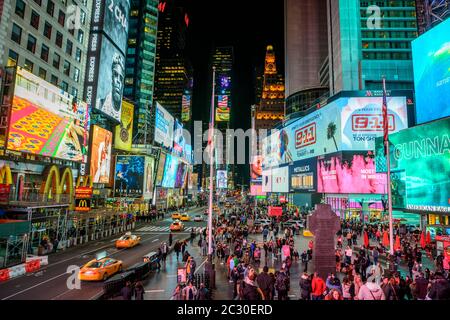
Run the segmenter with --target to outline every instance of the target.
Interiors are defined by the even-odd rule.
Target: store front
[[[380,195],[348,194],[350,195],[336,194],[326,194],[324,200],[325,203],[329,204],[339,217],[344,220],[350,220],[368,223],[382,222],[385,218],[382,194]]]
[[[445,236],[450,235],[450,215],[446,214],[434,214],[431,213],[426,215],[427,221],[426,230],[430,232],[431,237],[433,240],[438,236]]]

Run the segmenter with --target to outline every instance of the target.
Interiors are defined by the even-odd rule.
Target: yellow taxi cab
[[[182,214],[181,215],[180,220],[183,221],[190,221],[190,216],[188,214],[184,213]]]
[[[178,212],[176,212],[172,214],[172,219],[180,219],[181,218],[181,214]]]
[[[81,268],[79,273],[78,278],[83,281],[96,281],[105,280],[112,275],[118,272],[122,272],[122,261],[106,257],[101,259],[94,259],[90,261]]]
[[[173,231],[180,231],[184,230],[184,226],[183,223],[178,220],[175,220],[170,226],[170,230]]]
[[[135,235],[133,235],[129,232],[127,232],[124,236],[120,237],[115,243],[116,248],[120,249],[121,248],[131,248],[139,244],[141,239],[141,238]]]

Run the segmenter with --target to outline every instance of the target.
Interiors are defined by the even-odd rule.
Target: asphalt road
[[[0,300],[12,299],[17,300],[84,300],[95,299],[103,292],[103,282],[81,282],[81,289],[69,289],[67,283],[70,279],[71,274],[66,271],[71,265],[80,267],[94,258],[97,253],[106,251],[109,257],[123,261],[123,269],[141,261],[144,255],[157,249],[163,241],[168,242],[168,228],[173,220],[169,217],[162,221],[139,225],[131,232],[141,236],[141,243],[136,247],[129,249],[115,249],[114,242],[121,235],[115,235],[111,237],[89,242],[84,245],[70,248],[62,252],[49,255],[49,265],[36,272],[19,277],[0,284]],[[192,227],[206,227],[206,222],[192,222],[185,222],[185,229]],[[173,241],[189,237],[189,231],[185,232],[174,232]],[[204,208],[195,208],[189,211],[192,219],[195,214],[203,213]]]

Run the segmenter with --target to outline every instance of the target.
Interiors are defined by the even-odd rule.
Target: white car
[[[200,215],[196,215],[193,220],[196,222],[200,222],[204,221],[203,217]]]
[[[266,226],[270,226],[271,224],[271,220],[267,219],[256,219],[254,223],[256,225],[254,226],[262,225],[263,227]]]
[[[294,225],[299,228],[303,228],[304,226],[303,222],[300,220],[295,220],[291,219],[283,223],[283,226],[288,226],[292,227]]]

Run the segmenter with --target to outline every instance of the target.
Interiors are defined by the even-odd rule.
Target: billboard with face
[[[391,144],[390,153],[391,170],[397,175],[393,178],[391,173],[391,187],[393,194],[398,193],[396,189],[406,188],[404,195],[407,200],[399,199],[399,208],[422,211],[441,212],[450,212],[450,133],[450,117],[398,132],[389,136],[389,140]],[[378,138],[376,150],[377,166],[377,171],[386,172],[386,158],[385,158],[382,138]]]
[[[94,0],[94,7],[92,15],[91,29],[94,31],[103,31],[115,45],[119,48],[122,53],[126,53],[128,34],[128,21],[130,6],[130,0]]]
[[[155,175],[154,177],[155,169],[155,159],[151,157],[146,156],[145,159],[144,183],[144,198],[147,199],[151,199],[153,196],[154,185],[154,181]]]
[[[381,173],[376,173],[374,155],[371,151],[367,152],[340,152],[318,157],[317,164],[317,176],[318,184],[317,191],[321,193],[343,193],[366,194],[386,194],[386,175]]]
[[[261,182],[262,176],[262,156],[258,155],[257,156],[253,156],[253,159],[251,165],[250,163],[251,171],[251,180],[253,181],[257,181]]]
[[[133,123],[134,107],[131,103],[122,100],[122,109],[121,116],[120,125],[116,126],[115,133],[115,148],[120,150],[129,151],[131,150],[132,142]]]
[[[164,108],[160,104],[156,102],[155,126],[154,135],[155,135],[154,140],[158,143],[167,148],[173,148],[174,122],[174,117]]]
[[[178,166],[179,161],[177,157],[170,154],[167,154],[166,161],[164,169],[164,175],[162,183],[162,187],[169,188],[174,188]]]
[[[183,135],[183,125],[177,120],[179,119],[175,119],[174,133],[173,150],[175,153],[181,157],[185,157],[185,139]]]
[[[90,173],[94,183],[104,183],[106,184],[110,182],[111,162],[112,133],[109,131],[98,126],[94,125],[92,132],[91,158],[90,167]]]
[[[450,32],[450,18],[431,29],[412,42],[413,58],[414,79],[416,99],[416,107],[417,123],[422,123],[445,117],[450,116],[450,42],[448,36]]]
[[[7,146],[9,150],[18,151],[79,162],[86,162],[89,139],[89,109],[86,103],[76,101],[72,96],[38,77],[18,67],[15,82],[14,95],[12,104]]]
[[[156,180],[155,182],[157,186],[161,186],[162,181],[164,173],[165,164],[166,158],[166,153],[161,152],[156,175]]]
[[[123,196],[132,197],[139,197],[143,195],[144,172],[145,156],[130,156],[118,155],[116,159],[114,190],[115,197]]]
[[[228,187],[228,183],[227,172],[226,170],[217,170],[217,188],[220,189],[225,189]]]
[[[317,192],[317,157],[312,157],[314,158],[306,159],[294,162],[294,164],[289,167],[290,191],[313,192]]]

